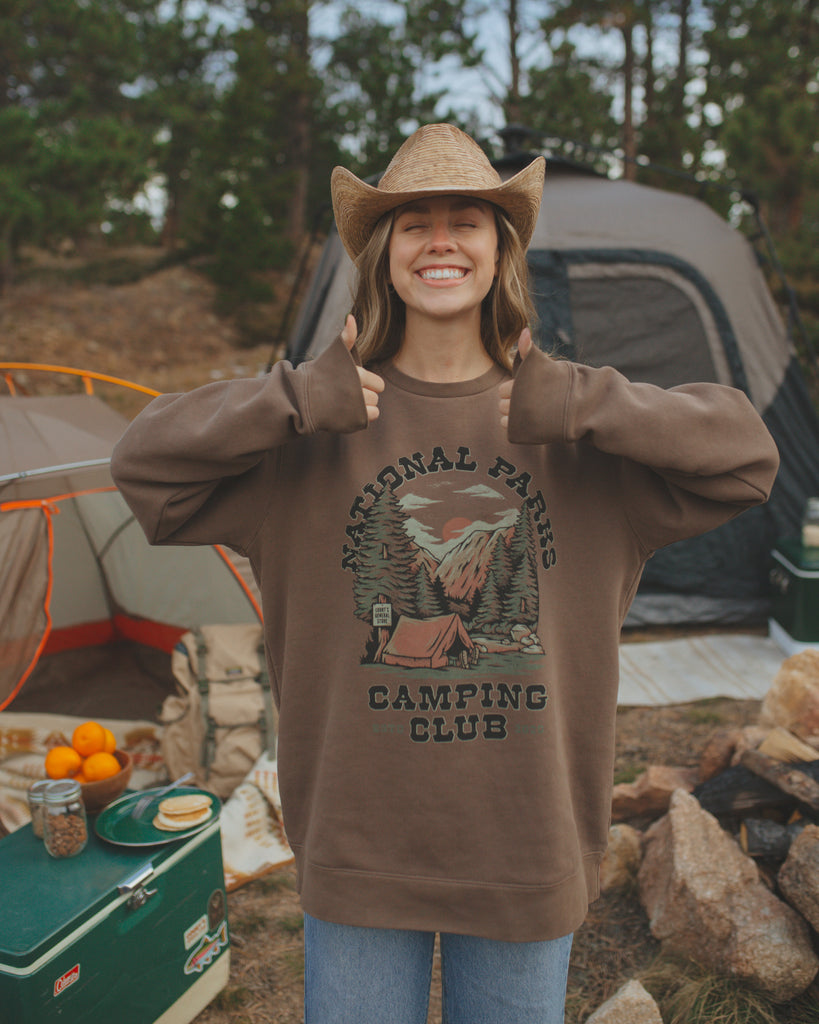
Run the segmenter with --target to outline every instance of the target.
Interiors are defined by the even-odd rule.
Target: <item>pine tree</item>
[[[473,0],[386,0],[377,7],[365,11],[359,3],[349,3],[342,11],[339,31],[328,43],[329,56],[324,77],[329,93],[328,103],[350,156],[344,161],[361,175],[382,173],[390,156],[419,123],[443,120],[464,124],[461,112],[442,108],[442,96],[446,96],[449,71],[475,67],[481,56],[473,23],[478,7]]]
[[[504,619],[511,624],[522,623],[529,625],[536,624],[538,617],[538,581],[533,559],[534,527],[532,510],[528,503],[524,503],[519,511],[509,549],[510,576],[503,603]]]
[[[389,603],[393,606],[393,620],[398,615],[416,615],[414,568],[414,549],[406,528],[407,516],[393,490],[385,486],[369,509],[358,552],[358,562],[354,587],[356,615],[364,621],[372,622],[373,604]]]
[[[416,606],[418,618],[432,618],[446,614],[447,608],[442,596],[443,589],[440,585],[440,580],[433,581],[427,566],[422,564],[416,574]],[[434,585],[437,581],[439,586]]]
[[[494,536],[495,542],[484,583],[471,620],[477,628],[495,632],[503,632],[505,628],[503,610],[505,593],[508,586],[509,576],[508,554],[502,530],[497,530]]]
[[[75,0],[40,0],[35,4],[9,0],[0,11],[0,289],[12,274],[17,251],[22,243],[39,244],[79,235],[103,221],[113,201],[131,198],[148,176],[149,144],[137,124],[138,100],[128,88],[138,80],[144,56],[140,48],[139,22],[148,0],[99,0],[91,5]]]
[[[774,239],[785,271],[794,285],[808,331],[812,334],[814,349],[819,349],[819,251],[816,245],[816,225],[819,220],[819,150],[816,143],[819,114],[819,90],[817,86],[817,43],[819,39],[819,6],[815,0],[712,0],[709,7],[714,26],[703,38],[709,54],[703,107],[715,151],[724,153],[724,170],[727,178],[758,197],[761,211]]]

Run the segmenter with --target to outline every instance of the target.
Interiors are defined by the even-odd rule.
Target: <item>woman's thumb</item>
[[[355,344],[357,337],[357,327],[355,319],[352,314],[348,314],[346,318],[344,327],[341,332],[341,338],[350,352]]]

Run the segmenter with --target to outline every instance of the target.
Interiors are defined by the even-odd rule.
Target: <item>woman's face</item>
[[[480,319],[480,305],[492,286],[498,263],[498,237],[494,214],[490,203],[461,196],[441,196],[413,201],[396,209],[389,244],[389,270],[391,283],[406,306],[408,317],[414,314],[437,319],[448,319],[466,316]]]

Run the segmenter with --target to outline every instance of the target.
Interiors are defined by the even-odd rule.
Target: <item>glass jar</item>
[[[73,856],[82,851],[86,845],[88,836],[87,821],[80,783],[70,779],[51,781],[44,791],[43,838],[46,849],[55,859]]]
[[[35,782],[31,785],[28,791],[28,804],[31,817],[31,823],[34,834],[39,838],[43,838],[43,824],[45,791],[51,781],[47,779],[43,779]]]
[[[811,497],[807,499],[802,525],[802,541],[803,547],[810,548],[819,549],[819,497]]]

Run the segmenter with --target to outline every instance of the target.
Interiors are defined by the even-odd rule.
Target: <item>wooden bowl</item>
[[[99,812],[106,806],[121,795],[127,787],[132,775],[133,765],[131,755],[121,750],[115,750],[114,755],[121,765],[121,769],[117,774],[101,780],[81,784],[83,799],[87,813],[92,814]]]

